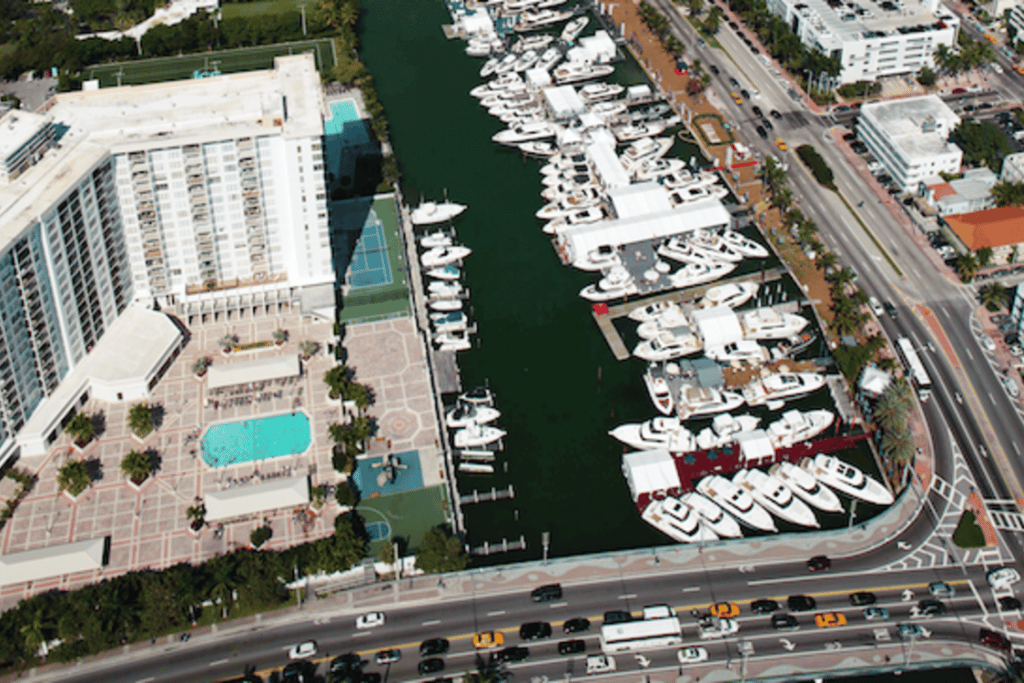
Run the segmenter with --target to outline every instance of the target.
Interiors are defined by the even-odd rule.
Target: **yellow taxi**
[[[843,626],[847,624],[847,620],[844,614],[835,612],[828,612],[815,615],[815,623],[818,628],[831,628]]]
[[[986,34],[985,33],[984,38],[992,44],[994,45],[998,43],[997,39],[991,35],[990,34]]]
[[[774,142],[781,151],[787,151],[787,146],[783,139],[777,136]]]
[[[1024,66],[1018,63],[1013,63],[1012,67],[1015,72],[1019,74],[1024,75]]]
[[[731,91],[730,95],[736,104],[741,105],[745,102],[744,101],[743,98],[736,93]]]
[[[500,647],[504,645],[504,637],[502,632],[489,631],[487,632],[481,632],[474,634],[473,639],[474,647],[479,649],[495,647]]]
[[[709,610],[712,616],[722,618],[732,618],[738,616],[740,611],[739,607],[734,604],[726,602],[720,602],[711,606]]]

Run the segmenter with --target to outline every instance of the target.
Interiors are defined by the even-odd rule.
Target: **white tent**
[[[663,449],[655,449],[624,454],[622,460],[622,469],[634,501],[643,493],[674,488],[679,488],[681,484],[674,460],[668,451]]]
[[[741,459],[745,462],[753,461],[758,462],[766,458],[770,459],[774,457],[775,451],[771,444],[768,432],[760,429],[749,432],[736,434],[736,442],[739,448]]]
[[[608,195],[615,209],[616,215],[621,219],[625,219],[673,210],[667,190],[656,181],[648,181],[608,189]]]
[[[298,376],[301,372],[298,356],[294,354],[290,354],[228,364],[212,364],[208,370],[208,387],[212,389],[249,383]]]
[[[705,348],[726,345],[743,339],[743,333],[737,314],[727,306],[722,305],[715,307],[695,310],[692,315],[692,319],[704,340]]]
[[[606,187],[611,188],[628,186],[630,182],[630,177],[615,151],[614,143],[592,143],[587,147],[586,152],[594,166],[596,175]]]
[[[542,95],[546,107],[551,117],[557,120],[563,120],[572,118],[586,111],[586,107],[576,90],[570,85],[548,88],[542,90]]]
[[[267,511],[308,505],[310,499],[308,477],[293,477],[272,480],[265,483],[221,490],[206,493],[204,500],[206,511],[205,520],[214,521],[237,518]]]
[[[65,575],[95,570],[102,567],[106,545],[106,537],[92,539],[51,546],[20,552],[0,555],[0,585],[6,585],[43,580]]]

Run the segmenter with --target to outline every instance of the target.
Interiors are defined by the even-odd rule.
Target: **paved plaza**
[[[101,570],[0,588],[0,609],[7,609],[26,596],[54,589],[69,590],[134,570],[164,568],[180,562],[194,563],[249,545],[249,533],[266,520],[274,534],[265,548],[280,549],[329,535],[340,508],[331,496],[317,516],[302,510],[283,509],[216,527],[208,524],[197,536],[189,530],[186,512],[206,492],[264,482],[282,476],[309,476],[310,485],[334,484],[343,478],[332,469],[329,425],[343,420],[341,403],[329,400],[322,376],[335,362],[327,346],[335,343],[332,325],[285,311],[234,320],[195,324],[187,344],[147,400],[160,416],[156,430],[141,442],[127,430],[127,413],[133,402],[107,403],[92,398],[83,410],[103,417],[98,436],[80,454],[62,434],[45,456],[21,459],[15,466],[38,476],[37,482],[0,533],[0,553],[5,554],[101,537],[110,536],[109,560]],[[418,450],[425,487],[444,483],[438,428],[423,343],[411,317],[346,327],[343,336],[347,365],[356,372],[356,380],[370,386],[376,399],[367,412],[379,427],[364,457],[375,458],[391,453]],[[201,445],[204,432],[211,424],[302,410],[310,418],[311,444],[304,453],[212,469],[202,458]],[[302,374],[294,379],[273,381],[265,388],[234,395],[209,391],[206,377],[199,379],[191,371],[196,358],[209,357],[214,366],[299,353],[298,344],[306,339],[317,342],[321,349],[302,365]],[[72,456],[95,462],[94,482],[76,501],[57,490],[56,470]],[[138,490],[120,472],[120,459],[131,449],[152,451],[160,467]],[[289,332],[286,344],[223,355],[217,341],[229,333],[241,344],[269,340],[277,328]],[[8,478],[0,482],[0,503],[14,494],[14,483]]]

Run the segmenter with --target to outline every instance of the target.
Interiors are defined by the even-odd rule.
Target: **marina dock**
[[[503,538],[500,544],[491,544],[485,541],[482,546],[479,546],[470,550],[471,555],[481,555],[486,556],[495,553],[526,549],[525,536],[520,536],[519,540],[510,542],[507,539]]]
[[[509,498],[514,498],[515,493],[512,485],[510,484],[507,489],[503,489],[499,490],[494,487],[489,491],[481,493],[475,489],[471,494],[465,494],[460,497],[460,504],[478,503]]]

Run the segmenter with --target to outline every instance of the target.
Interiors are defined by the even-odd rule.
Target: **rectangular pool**
[[[306,452],[311,442],[310,421],[305,413],[298,411],[293,413],[218,424],[209,427],[202,439],[202,452],[204,460],[212,467],[228,466]]]

